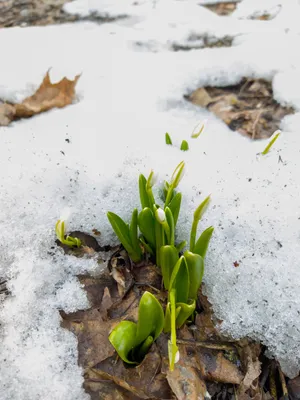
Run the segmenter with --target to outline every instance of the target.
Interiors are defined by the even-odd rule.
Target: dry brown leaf
[[[197,351],[199,365],[202,376],[207,380],[226,383],[239,384],[243,381],[243,375],[237,366],[226,358],[225,357],[222,351],[216,351],[214,350],[202,348]]]
[[[189,100],[194,104],[195,104],[201,107],[205,107],[212,102],[212,99],[208,93],[205,89],[206,88],[198,88],[189,96]]]
[[[108,340],[108,335],[113,327],[113,321],[104,321],[98,317],[98,319],[92,320],[85,320],[81,322],[77,322],[65,320],[63,321],[62,326],[75,334],[78,339],[78,360],[79,364],[86,368],[91,367],[114,354],[115,350]]]
[[[175,364],[175,367],[173,371],[167,370],[167,379],[170,386],[175,395],[178,400],[204,400],[207,391],[205,383],[200,377],[197,372],[195,368],[191,366],[186,364],[185,360],[181,360]]]
[[[7,126],[14,118],[16,112],[14,106],[4,103],[5,104],[0,104],[0,126]]]
[[[239,351],[240,359],[245,375],[237,391],[238,398],[244,400],[249,399],[249,398],[258,400],[262,398],[262,392],[258,381],[261,371],[261,363],[259,360],[259,356],[261,352],[261,345],[257,343],[252,343],[245,339],[239,342],[238,351]]]
[[[184,97],[194,104],[207,108],[225,122],[229,128],[253,139],[266,138],[271,136],[280,126],[281,118],[294,112],[293,108],[283,107],[274,100],[273,95],[272,87],[270,83],[262,79],[249,79],[243,78],[239,84],[225,87],[205,87],[199,88],[189,95]]]
[[[5,126],[15,119],[23,118],[27,118],[32,116],[49,110],[53,108],[61,108],[72,103],[75,96],[75,87],[80,75],[75,76],[74,80],[70,80],[65,77],[60,81],[54,84],[51,83],[48,70],[40,86],[33,95],[24,99],[22,103],[16,104],[10,104],[6,103],[0,105],[0,126]]]
[[[113,381],[118,385],[143,399],[173,399],[172,394],[169,386],[165,378],[160,372],[161,358],[155,344],[151,348],[150,353],[148,353],[141,364],[136,367],[130,368],[126,367],[121,359],[116,357],[111,357],[94,366],[91,370],[103,379],[109,379]]]
[[[299,376],[293,379],[290,379],[287,385],[290,398],[293,400],[300,400],[300,374]]]
[[[90,396],[92,400],[138,400],[139,398],[129,391],[119,386],[111,380],[107,379],[106,380],[102,378],[92,370],[88,369],[84,376],[85,381],[84,382],[84,386],[85,390]]]

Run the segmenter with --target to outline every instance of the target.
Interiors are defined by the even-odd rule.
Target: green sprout
[[[122,360],[130,364],[137,364],[142,360],[152,344],[163,329],[166,333],[171,332],[171,338],[168,345],[170,368],[172,370],[179,354],[176,342],[176,330],[195,317],[196,301],[204,272],[204,260],[214,228],[210,227],[204,230],[197,240],[197,231],[198,225],[210,202],[210,195],[198,206],[194,213],[190,236],[190,248],[181,254],[186,245],[186,241],[175,243],[175,232],[181,205],[182,195],[176,190],[184,174],[185,164],[182,160],[176,167],[169,182],[164,181],[164,205],[159,205],[155,200],[152,189],[156,181],[154,171],[150,172],[148,178],[141,174],[139,178],[139,193],[142,210],[134,209],[130,225],[126,223],[114,213],[108,212],[107,216],[116,234],[131,258],[135,262],[140,261],[144,253],[148,253],[155,261],[157,266],[161,268],[164,288],[168,291],[168,300],[164,315],[160,304],[153,295],[147,292],[142,296],[139,308],[138,324],[128,321],[123,321],[114,329],[109,338]]]
[[[172,141],[170,136],[168,132],[166,132],[165,135],[165,143],[168,145],[172,145]]]
[[[193,222],[190,235],[190,251],[192,252],[194,251],[196,236],[198,224],[200,220],[205,212],[210,202],[210,196],[208,196],[198,207],[195,211],[194,214]]]
[[[133,262],[137,262],[141,261],[142,257],[142,251],[140,246],[140,242],[138,236],[138,210],[134,209],[132,216],[130,225],[126,224],[118,215],[112,212],[108,212],[107,216],[112,227],[117,236],[124,247],[128,253],[129,257],[131,258]]]
[[[204,129],[207,122],[207,120],[204,120],[204,121],[198,124],[197,124],[192,133],[191,137],[194,138],[198,138],[200,136]]]
[[[57,238],[61,243],[70,247],[70,248],[75,247],[80,247],[82,243],[81,243],[80,239],[74,237],[68,236],[65,235],[65,221],[63,220],[58,220],[55,226],[55,230]]]
[[[181,144],[180,150],[185,151],[189,150],[189,146],[187,141],[185,140],[183,140]]]
[[[278,130],[272,135],[272,137],[268,144],[265,148],[261,154],[264,155],[265,155],[269,152],[271,148],[274,144],[278,138],[280,136],[281,132],[282,131]]]
[[[139,305],[138,316],[138,322],[136,323],[129,321],[122,321],[115,327],[109,336],[109,340],[123,361],[129,364],[137,364],[141,362],[154,342],[162,332],[164,323],[164,315],[162,307],[156,298],[151,293],[146,291],[141,298]]]

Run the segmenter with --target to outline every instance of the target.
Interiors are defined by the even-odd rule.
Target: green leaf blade
[[[196,299],[198,292],[199,288],[201,284],[204,272],[204,261],[202,257],[189,251],[185,251],[184,255],[188,269],[190,281],[189,289],[188,294],[188,298],[193,300]]]
[[[206,255],[209,244],[214,230],[214,227],[211,226],[202,232],[195,245],[194,249],[194,253],[198,254],[199,255],[204,259]]]
[[[170,296],[170,291],[175,290],[176,294],[176,302],[187,303],[189,291],[190,283],[189,273],[186,261],[184,256],[181,256],[174,267],[170,280],[169,289],[169,294]]]
[[[164,315],[162,307],[158,300],[151,293],[146,291],[143,295],[141,299],[139,304],[138,319],[136,337],[135,344],[136,346],[140,344],[146,340],[149,336],[153,336],[153,341],[155,341],[162,331],[164,324]]]
[[[169,289],[170,281],[171,276],[174,268],[179,258],[178,251],[176,247],[171,245],[161,246],[160,252],[161,272],[162,270],[163,281],[165,289],[167,290]]]
[[[129,355],[135,347],[135,342],[137,327],[135,323],[128,321],[122,321],[115,327],[109,336],[109,340],[117,352],[121,359],[125,362],[129,364],[138,364],[134,360],[129,359]]]

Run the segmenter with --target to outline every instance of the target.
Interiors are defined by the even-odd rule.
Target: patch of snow
[[[60,328],[59,308],[69,311],[88,307],[88,301],[75,275],[85,272],[95,273],[99,268],[97,261],[65,256],[55,244],[54,226],[64,209],[70,208],[69,230],[79,229],[91,233],[94,227],[101,231],[100,244],[117,243],[106,217],[106,211],[114,211],[126,219],[139,203],[137,181],[140,172],[148,174],[152,168],[159,173],[159,183],[169,176],[183,158],[187,163],[186,173],[180,184],[184,196],[177,237],[188,240],[193,211],[204,197],[211,192],[213,201],[201,224],[202,229],[214,224],[215,231],[207,260],[205,278],[206,290],[225,331],[236,337],[247,335],[263,342],[271,354],[279,359],[288,376],[296,376],[300,366],[299,283],[300,219],[298,162],[300,149],[299,113],[285,118],[282,123],[283,133],[267,157],[256,156],[266,145],[266,141],[252,142],[229,129],[209,112],[186,102],[182,96],[203,85],[225,85],[237,83],[242,77],[260,77],[272,80],[276,100],[300,109],[296,78],[300,65],[295,49],[300,46],[295,24],[289,32],[289,13],[280,14],[271,21],[241,21],[234,17],[220,17],[192,3],[185,6],[182,2],[170,1],[166,4],[157,3],[157,9],[145,11],[149,4],[134,6],[129,2],[104,2],[116,13],[126,9],[132,19],[101,25],[86,23],[48,27],[2,29],[0,33],[3,57],[1,61],[0,98],[20,101],[34,91],[51,65],[50,77],[55,80],[82,72],[77,88],[77,101],[64,109],[50,111],[30,119],[16,122],[1,131],[0,141],[1,173],[0,221],[2,230],[0,260],[0,276],[8,278],[11,295],[0,306],[1,335],[0,350],[0,397],[4,400],[70,399],[79,400],[87,398],[82,389],[82,369],[77,366],[76,340],[72,334]],[[189,35],[206,32],[213,34],[233,34],[234,46],[230,48],[193,50],[186,52],[168,51],[175,40],[186,44]],[[207,119],[206,128],[198,139],[190,139],[195,124]],[[138,52],[133,44],[138,41],[152,45],[151,51]],[[189,140],[190,150],[182,153],[178,148],[183,139]],[[166,130],[170,133],[175,146],[166,146],[164,140]],[[91,3],[81,1],[82,7],[89,7]],[[236,260],[240,265],[236,269],[233,264]]]

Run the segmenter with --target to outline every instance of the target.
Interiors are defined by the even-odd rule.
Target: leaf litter
[[[283,107],[273,99],[273,92],[271,84],[267,80],[259,79],[243,78],[239,84],[222,87],[201,87],[189,94],[184,96],[186,100],[201,107],[206,108],[226,123],[231,130],[237,131],[243,135],[255,139],[261,139],[270,137],[280,126],[281,120],[287,115],[294,114],[294,109],[290,107]]]
[[[162,303],[166,303],[166,293],[162,289],[162,277],[156,265],[146,261],[134,266],[122,246],[117,246],[110,254],[106,269],[96,276],[82,275],[78,277],[86,292],[91,307],[86,310],[81,310],[68,314],[61,310],[62,326],[75,334],[78,341],[78,363],[84,368],[84,387],[92,400],[97,399],[177,399],[181,400],[190,399],[221,399],[266,400],[271,389],[271,370],[267,368],[266,379],[261,378],[262,364],[267,365],[269,360],[262,361],[262,345],[246,339],[236,340],[224,336],[219,329],[222,322],[215,318],[210,304],[200,289],[198,296],[195,322],[178,329],[178,345],[180,358],[173,371],[169,371],[168,352],[168,335],[162,333],[141,363],[137,367],[128,366],[119,358],[108,339],[109,334],[116,325],[123,320],[137,321],[139,301],[145,289],[152,292]],[[65,252],[76,256],[94,257],[99,249],[89,235],[76,231],[71,234],[80,235],[81,240],[92,245],[91,251],[84,250],[82,254],[73,249]],[[296,383],[291,390],[295,391]]]
[[[40,86],[32,96],[26,98],[20,103],[13,104],[9,103],[0,103],[0,126],[7,126],[14,120],[22,118],[28,118],[54,108],[62,108],[72,103],[75,98],[75,87],[80,76],[79,74],[75,76],[74,80],[70,80],[65,77],[58,82],[53,84],[50,80],[49,72],[48,70]]]

